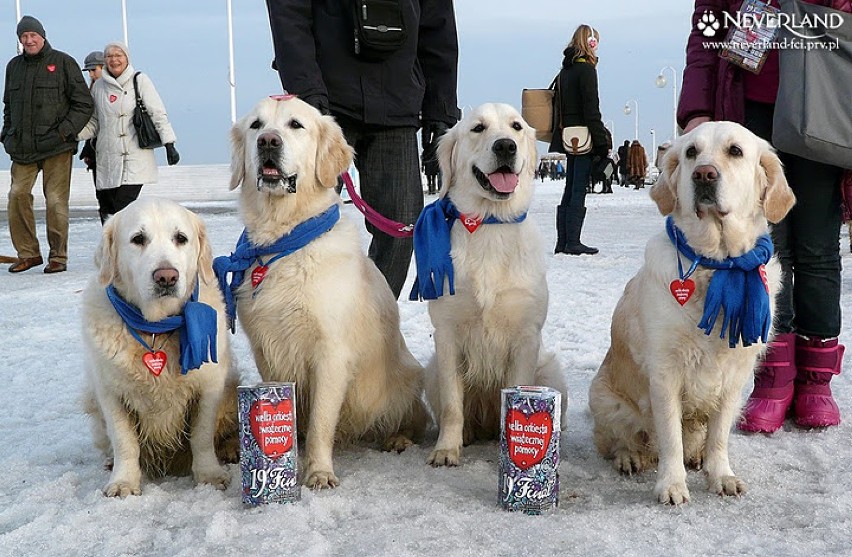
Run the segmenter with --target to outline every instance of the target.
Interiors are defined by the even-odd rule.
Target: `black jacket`
[[[561,123],[561,127],[580,126],[588,126],[591,135],[594,153],[603,156],[607,154],[607,137],[599,109],[598,84],[595,66],[585,61],[573,61],[575,49],[569,46],[565,49],[563,63],[559,76]],[[550,148],[552,152],[566,152],[562,144],[561,134],[562,130],[556,125]]]
[[[31,164],[66,151],[76,151],[77,145],[76,136],[89,120],[93,110],[93,100],[77,63],[71,56],[53,49],[46,40],[44,46],[38,54],[31,56],[24,53],[12,58],[6,67],[3,122],[0,138],[6,151],[13,161],[23,164]]]
[[[356,56],[354,45],[354,0],[267,0],[277,68],[284,89],[317,107],[321,105],[330,108],[332,113],[345,115],[360,122],[385,126],[419,126],[420,116],[425,121],[440,121],[452,126],[458,120],[457,95],[457,72],[458,44],[452,0],[400,0],[407,32],[406,42],[384,61],[367,61]]]

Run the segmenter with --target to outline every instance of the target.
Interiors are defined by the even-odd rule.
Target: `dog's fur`
[[[249,337],[261,377],[267,381],[296,381],[298,422],[307,428],[303,483],[312,488],[335,487],[339,482],[333,470],[332,453],[335,438],[346,440],[365,438],[383,443],[386,449],[402,450],[422,435],[428,417],[421,401],[423,368],[409,352],[400,331],[397,303],[383,276],[363,252],[356,227],[343,216],[333,228],[302,249],[273,263],[256,290],[247,279],[237,292],[238,317]],[[259,245],[270,244],[291,231],[293,227],[341,202],[334,189],[338,175],[349,167],[353,154],[337,124],[301,100],[293,99],[264,99],[232,128],[232,189],[241,185],[241,212],[251,241]],[[261,136],[281,147],[258,147]]]
[[[544,385],[554,387],[563,393],[563,408],[567,407],[567,394],[560,368],[554,355],[543,350],[541,332],[547,315],[548,297],[543,246],[535,224],[530,217],[522,222],[509,224],[483,224],[472,234],[459,222],[450,230],[455,281],[455,295],[447,294],[429,302],[429,311],[435,330],[436,353],[427,370],[427,396],[440,426],[439,439],[428,461],[433,465],[458,465],[462,445],[480,439],[494,439],[500,434],[500,389],[518,385]],[[440,196],[449,196],[461,213],[486,218],[492,215],[509,222],[529,209],[533,192],[533,178],[537,159],[534,132],[513,107],[502,104],[485,104],[472,111],[440,140],[438,152],[444,179]],[[512,193],[501,193],[480,182],[481,178],[499,169],[518,175],[518,184]],[[495,145],[502,140],[511,142],[515,152],[498,154]],[[478,180],[474,167],[481,172]]]
[[[766,345],[729,348],[728,339],[720,339],[721,318],[709,336],[696,326],[701,319],[707,287],[714,271],[700,266],[692,276],[696,291],[682,308],[668,289],[678,276],[676,252],[664,229],[647,243],[644,265],[626,286],[613,314],[610,348],[589,390],[596,446],[603,456],[614,459],[615,468],[626,474],[648,470],[659,460],[655,494],[660,502],[678,504],[688,501],[685,466],[704,468],[709,490],[724,495],[740,495],[747,487],[731,470],[728,455],[729,431],[738,414],[742,390]],[[690,246],[700,255],[716,259],[738,256],[754,248],[757,238],[768,231],[767,221],[779,222],[796,201],[785,179],[781,163],[768,144],[738,124],[721,122],[704,124],[676,140],[665,156],[661,177],[649,193],[663,215],[672,214],[676,225],[683,231]],[[711,164],[720,174],[714,193],[703,195],[693,180],[693,169]],[[766,266],[771,306],[780,287],[781,269],[775,257]]]
[[[86,288],[83,300],[83,335],[87,353],[85,401],[86,411],[93,417],[94,444],[106,454],[113,473],[103,492],[108,496],[139,495],[142,471],[151,476],[192,472],[196,481],[224,489],[230,481],[230,474],[218,464],[213,442],[222,459],[233,462],[237,459],[236,373],[231,370],[231,359],[222,296],[212,271],[211,250],[202,220],[173,201],[143,197],[108,219],[94,260],[99,271]],[[208,363],[181,376],[178,334],[157,335],[153,342],[149,334],[140,335],[167,355],[167,365],[156,378],[141,362],[146,349],[134,338],[107,298],[104,287],[111,283],[125,300],[139,308],[148,321],[157,321],[180,313],[199,280],[199,300],[218,311],[218,363]],[[158,287],[153,273],[163,269],[175,269],[180,275],[173,288]]]

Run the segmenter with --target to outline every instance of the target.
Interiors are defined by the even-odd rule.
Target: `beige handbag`
[[[571,126],[563,129],[562,134],[562,142],[567,154],[576,156],[590,153],[593,147],[590,133],[587,126]]]
[[[527,123],[536,130],[536,139],[540,141],[550,142],[552,138],[554,121],[554,111],[553,107],[557,76],[548,89],[523,89],[521,102],[522,108],[522,116]]]

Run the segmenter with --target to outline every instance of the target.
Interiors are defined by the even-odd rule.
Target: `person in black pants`
[[[403,0],[375,11],[372,0],[314,0],[267,0],[267,4],[275,52],[275,66],[285,91],[296,95],[322,112],[335,117],[355,151],[363,200],[384,216],[399,222],[414,223],[423,207],[423,197],[417,148],[417,128],[423,126],[423,151],[431,150],[440,136],[459,119],[457,92],[458,41],[452,0]],[[392,238],[367,223],[372,239],[368,254],[383,274],[395,296],[399,296],[406,279],[413,250],[412,238]],[[389,30],[376,38],[367,28],[383,27]]]
[[[619,147],[617,152],[618,156],[618,164],[617,162],[619,177],[619,184],[623,187],[627,187],[627,170],[630,144],[629,140],[625,140],[622,146]]]
[[[595,53],[599,40],[599,33],[588,25],[580,25],[576,30],[570,43],[563,52],[564,58],[559,77],[559,120],[563,127],[586,126],[589,130],[593,146],[591,154],[574,155],[563,146],[562,129],[555,129],[550,148],[551,151],[566,153],[567,157],[565,170],[566,184],[561,202],[557,209],[556,221],[557,229],[557,242],[554,252],[575,255],[598,253],[599,249],[581,244],[580,237],[586,214],[585,197],[590,180],[593,156],[606,157],[609,149],[605,127],[602,122],[599,107],[598,86],[596,70],[598,59]]]

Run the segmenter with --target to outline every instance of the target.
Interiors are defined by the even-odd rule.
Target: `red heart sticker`
[[[167,361],[167,356],[165,352],[158,350],[159,351],[147,352],[142,356],[143,363],[154,376],[159,376],[166,365]]]
[[[293,404],[291,399],[286,399],[274,404],[267,400],[260,400],[253,403],[249,411],[249,419],[252,433],[261,451],[269,458],[276,459],[288,452],[293,447],[294,425]]]
[[[482,219],[466,215],[461,215],[460,218],[461,222],[470,233],[474,233],[478,228],[482,222]]]
[[[512,409],[507,412],[505,427],[508,446],[509,456],[512,461],[518,468],[525,470],[541,462],[547,452],[550,443],[553,430],[551,417],[549,413],[541,411],[527,416],[519,410]]]
[[[253,288],[257,288],[257,287],[264,279],[267,273],[269,268],[266,266],[258,266],[252,271],[251,276],[251,283]]]
[[[110,95],[109,96],[109,101],[110,103],[114,103],[117,99],[118,98],[116,95],[112,94]]]
[[[57,67],[53,64],[49,64],[51,65],[47,65],[47,70],[50,72],[54,72],[56,68]]]
[[[671,282],[670,287],[671,293],[678,303],[682,306],[688,301],[694,292],[695,288],[695,283],[690,279],[682,280],[677,279]]]
[[[765,265],[760,265],[758,268],[759,274],[760,276],[767,293],[768,295],[769,291],[768,278],[766,272]]]

